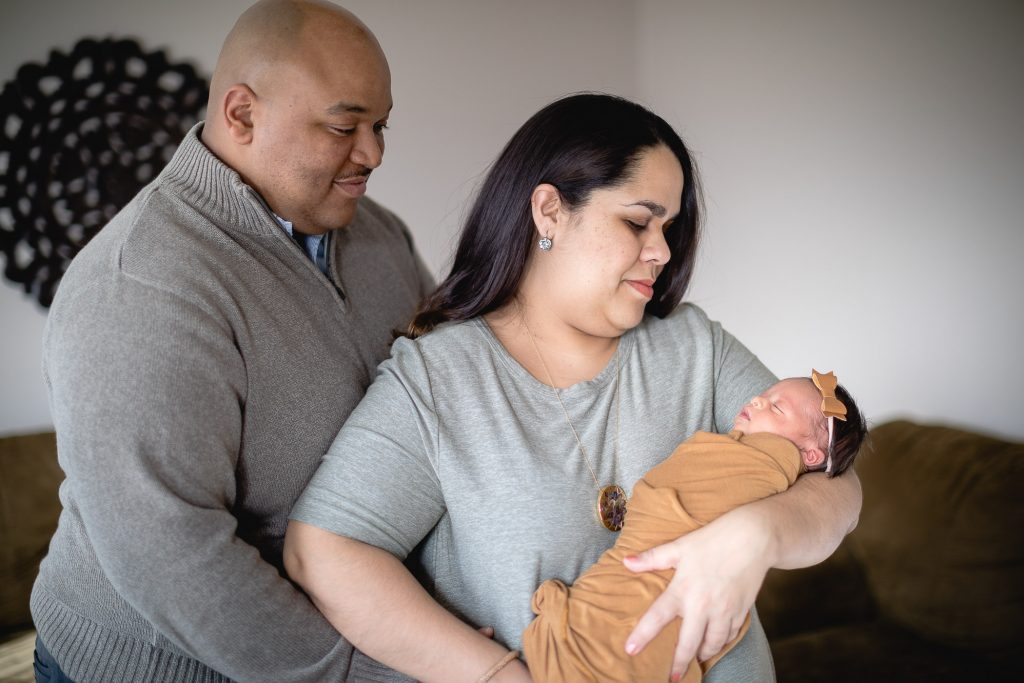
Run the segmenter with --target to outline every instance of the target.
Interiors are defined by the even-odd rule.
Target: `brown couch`
[[[41,560],[45,554],[60,512],[57,490],[64,474],[57,465],[55,437],[52,432],[35,434],[0,437],[0,552],[0,681],[31,681],[32,644],[32,626],[28,606],[30,592]]]
[[[980,681],[1013,679],[1024,654],[1024,446],[956,429],[897,421],[871,429],[869,446],[855,465],[863,485],[864,503],[858,527],[827,562],[804,570],[770,572],[756,604],[771,644],[779,682],[916,681]]]
[[[1000,680],[1010,678],[1024,651],[1024,446],[948,428],[893,421],[870,430],[871,445],[855,465],[864,487],[864,505],[860,523],[829,561],[805,570],[769,573],[757,605],[772,646],[779,682]],[[60,512],[56,491],[63,475],[57,464],[53,433],[0,438],[0,639],[0,661],[4,661],[4,649],[16,649],[23,672],[31,672],[31,622],[27,604],[31,586]],[[0,680],[21,680],[12,672],[0,672]]]

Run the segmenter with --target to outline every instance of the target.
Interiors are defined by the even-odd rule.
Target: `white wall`
[[[1016,263],[1024,253],[1024,100],[1017,80],[1024,57],[1024,5],[1014,0],[999,2],[771,0],[599,1],[354,0],[347,3],[378,35],[392,64],[396,104],[384,167],[373,176],[371,193],[407,218],[431,267],[441,272],[467,198],[484,169],[516,127],[541,105],[566,92],[597,88],[641,99],[674,123],[698,154],[709,201],[707,237],[692,296],[782,375],[834,367],[875,422],[900,414],[1024,438],[1024,421],[1016,416],[1015,396],[1024,376],[1015,353],[1024,332],[1024,271]],[[168,47],[171,58],[190,60],[209,73],[223,36],[249,0],[103,1],[3,0],[0,4],[0,79],[7,80],[24,60],[44,60],[53,46],[67,50],[82,35],[138,36],[148,48]],[[0,287],[0,434],[49,424],[38,366],[43,312],[10,285]],[[817,283],[839,280],[850,290],[842,302],[829,298]]]
[[[637,86],[649,104],[678,126],[699,155],[710,213],[702,263],[691,295],[781,375],[834,369],[875,423],[897,415],[964,424],[988,432],[1024,438],[1020,398],[1024,377],[1019,357],[1024,333],[1024,98],[1021,77],[1024,56],[1024,2],[896,0],[846,2],[815,0],[642,1],[638,3]]]
[[[396,107],[390,121],[384,165],[373,176],[369,193],[400,214],[409,224],[429,265],[438,273],[444,266],[466,201],[484,170],[518,126],[545,103],[572,91],[593,89],[633,96],[633,9],[629,4],[611,0],[526,1],[480,0],[351,0],[344,3],[374,30],[390,59]],[[137,37],[147,49],[166,48],[172,61],[191,61],[200,71],[210,74],[224,36],[251,0],[179,0],[173,3],[154,0],[92,0],[85,2],[42,0],[0,0],[0,80],[7,82],[25,60],[45,61],[52,47],[68,51],[80,37],[111,35]],[[0,434],[48,426],[50,421],[41,373],[39,348],[45,312],[6,280],[0,292]]]

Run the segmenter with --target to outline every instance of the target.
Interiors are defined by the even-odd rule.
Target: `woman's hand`
[[[673,619],[681,616],[682,622],[671,671],[674,681],[695,657],[702,660],[712,657],[737,635],[755,599],[771,562],[770,544],[771,530],[759,515],[750,514],[747,507],[741,507],[678,539],[625,559],[626,568],[636,572],[675,568],[676,572],[668,586],[641,618],[627,640],[626,649],[629,654],[637,654]]]
[[[695,655],[702,660],[712,657],[737,633],[754,601],[769,567],[786,569],[810,566],[827,558],[856,524],[861,505],[860,481],[852,470],[842,476],[830,479],[819,473],[803,474],[787,491],[738,507],[699,529],[677,540],[649,550],[624,563],[635,572],[675,568],[676,572],[668,587],[642,617],[627,640],[627,652],[637,653],[675,617],[683,617],[672,667],[673,676],[681,674]]]

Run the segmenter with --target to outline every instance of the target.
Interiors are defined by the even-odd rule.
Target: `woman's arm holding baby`
[[[422,681],[476,681],[509,651],[458,619],[434,600],[395,556],[385,550],[294,520],[289,525],[284,552],[285,566],[289,574],[305,591],[334,627],[359,650],[386,665]],[[525,665],[520,660],[513,660],[492,677],[495,682],[531,681]]]
[[[861,505],[861,486],[852,469],[840,477],[829,479],[818,473],[802,475],[789,490],[737,508],[690,534],[627,559],[626,566],[634,571],[676,568],[676,572],[668,587],[642,617],[627,641],[627,652],[638,652],[677,616],[683,618],[672,670],[680,673],[695,656],[702,660],[711,657],[736,635],[755,599],[768,569],[774,567],[786,569],[809,566],[825,560],[838,546],[844,536],[855,528]]]

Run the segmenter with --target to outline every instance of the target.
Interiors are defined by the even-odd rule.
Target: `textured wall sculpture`
[[[48,307],[71,260],[111,217],[162,170],[184,135],[200,117],[207,100],[207,82],[187,64],[170,64],[162,51],[144,52],[134,40],[84,40],[76,44],[69,56],[54,50],[46,64],[29,63],[22,66],[0,94],[0,248],[5,256],[4,274]]]

